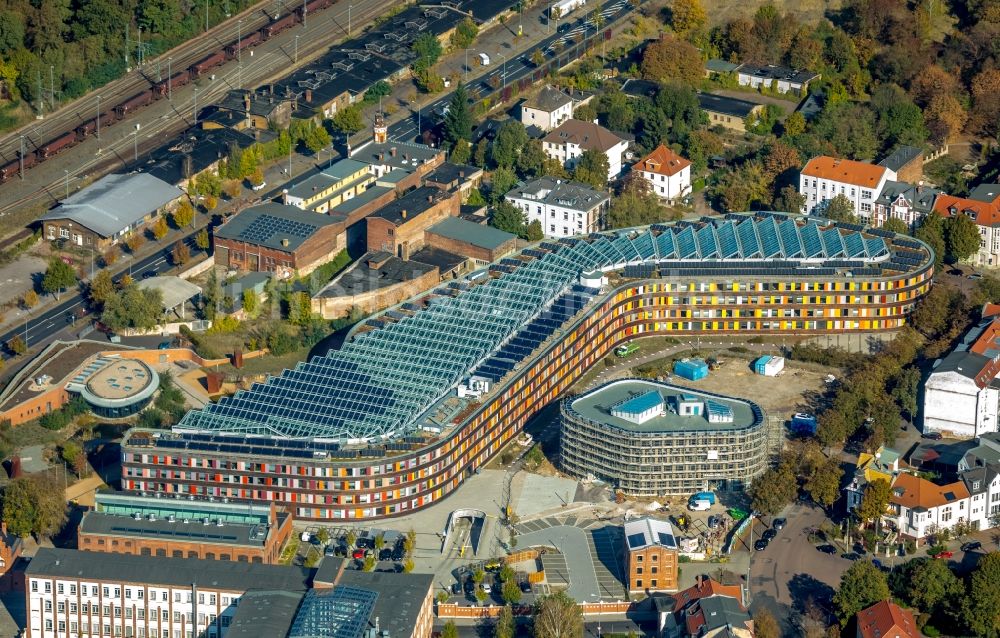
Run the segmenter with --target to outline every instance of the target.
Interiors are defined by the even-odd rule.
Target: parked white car
[[[691,501],[688,506],[689,510],[694,511],[706,511],[711,508],[711,504],[708,500],[700,499],[699,500]]]

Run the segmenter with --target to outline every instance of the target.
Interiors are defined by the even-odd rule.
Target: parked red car
[[[934,556],[935,559],[950,559],[954,556],[952,551],[944,551]]]
[[[364,559],[366,556],[366,550],[359,548],[353,551],[352,556],[355,559]]]

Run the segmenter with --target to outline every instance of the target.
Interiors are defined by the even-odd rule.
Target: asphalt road
[[[519,56],[505,59],[499,55],[491,59],[492,70],[472,81],[465,83],[467,91],[477,90],[482,97],[501,90],[506,86],[532,74],[537,67],[530,59],[531,53],[540,48],[548,60],[556,55],[556,43],[568,44],[581,33],[593,34],[596,30],[588,13],[585,17],[561,24],[556,33],[544,39]],[[409,117],[390,126],[388,132],[391,139],[402,142],[418,141],[421,133],[443,121],[446,106],[451,100],[452,92],[448,92],[430,104],[423,106]],[[626,15],[633,8],[627,0],[607,0],[599,7],[606,26]],[[495,90],[490,81],[498,83]]]
[[[76,335],[90,323],[90,316],[72,323],[67,318],[68,314],[77,312],[81,308],[86,308],[85,300],[80,292],[76,290],[63,293],[57,306],[0,335],[0,344],[6,344],[17,335],[25,339],[29,347],[33,348],[47,343],[64,331],[69,335]],[[137,279],[156,275],[168,271],[172,268],[170,257],[174,243],[131,265],[128,271],[121,273],[114,278],[116,282],[125,274],[131,273],[132,277]],[[196,256],[202,252],[195,244],[194,232],[182,238],[191,250],[192,255]],[[10,358],[10,353],[4,351],[0,356]]]
[[[195,111],[215,102],[231,89],[257,86],[286,75],[294,68],[305,64],[337,42],[347,37],[348,5],[341,0],[322,12],[308,18],[306,26],[299,24],[254,47],[244,50],[241,61],[233,60],[212,70],[191,84],[173,89],[171,99],[163,98],[108,128],[102,127],[101,139],[91,136],[64,152],[25,172],[25,179],[13,178],[0,186],[0,216],[26,206],[53,203],[66,196],[66,190],[75,191],[88,179],[122,167],[139,155],[172,139],[193,124]],[[81,99],[49,118],[31,123],[0,145],[0,165],[13,160],[20,145],[19,134],[25,134],[30,149],[96,116],[96,94]],[[221,32],[212,32],[194,45],[196,53],[180,58],[175,55],[171,70],[175,73],[236,38],[238,30],[245,34],[251,31],[249,16],[241,27],[228,23]],[[106,110],[167,74],[166,58],[161,63],[149,62],[115,83],[132,82],[116,100],[110,99],[102,87],[101,111]],[[352,0],[351,31],[355,36],[369,22],[385,10],[381,0]],[[259,8],[254,15],[261,20],[258,29],[269,20]],[[263,5],[273,12],[274,2]]]

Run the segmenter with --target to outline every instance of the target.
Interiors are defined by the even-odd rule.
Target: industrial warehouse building
[[[626,341],[645,336],[719,334],[821,334],[899,330],[933,277],[933,252],[914,238],[823,220],[759,212],[543,241],[466,277],[441,284],[354,327],[343,346],[187,415],[170,431],[130,430],[122,443],[123,489],[277,503],[302,520],[368,520],[402,515],[440,501],[518,435],[525,422],[572,387],[593,366]]]
[[[761,408],[756,403],[647,380],[627,379],[609,382],[585,394],[564,400],[560,408],[561,468],[570,475],[581,478],[594,477],[631,496],[652,497],[689,494],[705,490],[741,489],[766,470],[770,454],[781,444],[780,429],[769,428]]]

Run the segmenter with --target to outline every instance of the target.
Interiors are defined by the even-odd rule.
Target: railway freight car
[[[173,76],[158,83],[153,88],[153,93],[156,98],[161,98],[167,95],[171,90],[179,88],[189,83],[191,79],[191,70],[184,70],[173,75]]]
[[[191,79],[198,77],[210,69],[220,65],[226,61],[226,53],[223,49],[206,57],[190,66],[189,69],[191,75]]]
[[[115,108],[119,118],[125,118],[130,114],[153,102],[153,95],[151,90],[148,89],[134,95],[127,100],[117,105]]]
[[[77,135],[75,131],[70,131],[50,141],[39,148],[37,154],[39,159],[47,159],[77,143]]]

